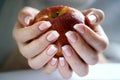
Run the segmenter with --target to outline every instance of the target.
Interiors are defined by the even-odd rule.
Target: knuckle
[[[30,28],[26,29],[27,32],[26,36],[29,35],[30,37],[34,36],[35,32],[34,30],[35,29]]]
[[[20,21],[26,17],[27,16],[31,16],[33,15],[29,12],[31,12],[31,8],[29,7],[25,7],[21,10],[20,11],[18,15],[18,20],[20,20]]]
[[[22,36],[18,33],[13,33],[13,39],[17,42],[21,42],[21,43],[25,42],[25,41]]]
[[[30,59],[28,60],[28,64],[32,69],[36,70],[40,69],[38,65],[37,67],[37,65],[33,63],[32,59]]]
[[[22,38],[24,37],[23,32],[24,34],[23,29],[20,29],[21,25],[19,22],[16,22],[16,23],[13,29],[12,34],[13,40],[14,38],[17,42],[21,42],[25,39]]]
[[[24,48],[21,48],[20,51],[22,55],[26,58],[28,58],[27,51],[26,52]]]
[[[26,58],[28,59],[32,58],[32,55],[30,55],[30,50],[25,46],[23,46],[20,50],[21,54]]]
[[[22,9],[21,8],[20,14],[26,13],[25,12],[29,9],[31,8],[27,6],[25,7]]]
[[[21,42],[22,41],[18,32],[14,29],[12,35],[14,40],[18,42]]]
[[[31,7],[26,6],[25,8],[24,6],[24,8],[20,10],[19,15],[23,14],[26,15],[32,16],[37,14],[37,13],[40,11],[36,9]]]

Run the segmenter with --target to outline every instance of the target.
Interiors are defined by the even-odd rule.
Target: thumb
[[[28,26],[30,24],[31,20],[33,20],[36,15],[38,14],[39,10],[36,9],[31,7],[25,7],[19,12],[18,17],[18,21],[24,26]]]
[[[95,26],[99,25],[104,19],[105,16],[103,11],[99,9],[92,8],[87,10],[86,10],[81,13],[83,13],[85,17],[85,21],[86,25],[87,25],[92,28]]]

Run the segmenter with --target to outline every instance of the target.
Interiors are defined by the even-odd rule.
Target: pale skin
[[[46,21],[41,21],[29,26],[29,21],[34,18],[39,11],[39,10],[29,7],[24,7],[20,12],[18,16],[18,20],[13,30],[13,36],[16,41],[16,42],[21,53],[28,61],[29,66],[34,69],[43,69],[43,71],[50,74],[51,73],[58,69],[63,78],[67,79],[71,77],[72,75],[72,71],[76,72],[79,76],[84,76],[88,74],[88,66],[96,64],[99,60],[98,61],[99,57],[98,55],[104,51],[107,47],[109,43],[108,39],[101,26],[99,25],[102,20],[103,20],[104,16],[103,14],[100,14],[95,11],[101,12],[100,10],[96,9],[91,9],[83,11],[83,13],[89,20],[90,26],[88,26],[84,24],[77,24],[73,26],[76,31],[69,31],[65,34],[70,44],[71,45],[65,45],[62,47],[63,57],[57,58],[54,57],[54,56],[57,52],[58,49],[57,48],[54,44],[51,43],[55,42],[58,39],[59,35],[60,34],[56,31],[55,30],[47,31],[51,26],[51,23]],[[96,16],[97,14],[97,18]]]

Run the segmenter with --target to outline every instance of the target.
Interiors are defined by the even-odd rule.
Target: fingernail
[[[28,25],[29,25],[31,19],[34,19],[30,16],[26,16],[28,17],[25,17],[25,24]]]
[[[51,63],[52,66],[56,64],[57,60],[57,58],[52,58]]]
[[[74,27],[74,29],[83,34],[85,32],[83,28],[83,25],[81,24],[75,24]]]
[[[56,54],[58,49],[53,45],[51,45],[47,51],[47,55],[49,55],[50,56],[55,54],[55,52]]]
[[[72,56],[72,51],[68,45],[66,45],[62,47],[62,49],[65,55],[69,57]]]
[[[40,23],[39,29],[42,30],[49,29],[47,28],[51,27],[51,23],[47,21],[43,22],[41,25]]]
[[[58,39],[59,35],[60,34],[56,31],[53,31],[47,36],[47,40],[51,42],[56,41]]]
[[[65,59],[62,57],[60,57],[59,60],[60,64],[62,67],[65,66]]]
[[[77,35],[71,31],[66,32],[65,34],[68,39],[69,40],[73,43],[75,43],[77,40]]]
[[[89,21],[89,22],[93,24],[94,22],[95,24],[97,19],[95,15],[91,14],[92,15],[88,15],[87,17]]]

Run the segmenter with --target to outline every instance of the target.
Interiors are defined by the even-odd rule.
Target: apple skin
[[[84,23],[85,19],[84,15],[78,10],[67,6],[55,6],[51,7],[41,10],[36,16],[33,22],[32,23],[32,24],[37,22],[40,21],[50,21],[52,25],[52,27],[48,30],[56,30],[60,35],[60,36],[56,42],[53,43],[58,47],[58,51],[56,55],[55,56],[55,57],[59,57],[63,56],[61,47],[65,45],[69,44],[67,39],[65,35],[66,32],[69,31],[75,31],[73,28],[74,25],[78,23]]]

